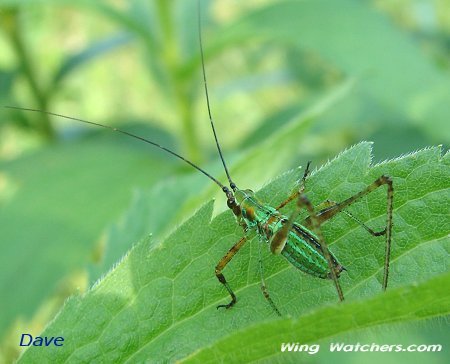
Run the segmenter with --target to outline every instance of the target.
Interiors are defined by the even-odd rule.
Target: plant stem
[[[163,60],[166,66],[168,77],[172,90],[177,110],[182,122],[182,131],[181,135],[185,149],[185,153],[189,159],[196,162],[200,161],[201,155],[195,125],[193,121],[193,106],[192,97],[190,97],[188,80],[180,76],[181,62],[182,62],[180,53],[174,37],[174,29],[173,18],[170,9],[172,2],[165,0],[158,0],[157,5],[163,39],[162,44],[164,45]]]
[[[39,86],[33,65],[22,35],[20,27],[19,14],[19,10],[15,8],[3,13],[1,18],[7,32],[9,34],[12,46],[18,58],[21,70],[29,86],[32,95],[35,99],[38,108],[42,110],[47,110],[48,104],[48,100],[43,91]],[[34,123],[33,127],[47,140],[53,140],[55,137],[55,132],[51,122],[49,116],[45,114],[41,114],[41,121],[37,123]]]

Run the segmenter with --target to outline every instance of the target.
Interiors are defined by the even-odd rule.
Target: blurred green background
[[[223,150],[230,165],[258,153],[274,133],[302,121],[283,163],[270,156],[281,151],[267,151],[265,162],[233,172],[239,185],[256,189],[281,172],[311,161],[317,166],[351,145],[363,140],[374,141],[374,163],[431,145],[448,144],[450,137],[450,4],[448,0],[380,1],[217,1],[202,1],[201,23],[211,104]],[[160,238],[217,192],[210,182],[170,156],[127,138],[69,120],[0,108],[0,224],[1,228],[0,291],[3,298],[0,319],[0,337],[3,358],[13,358],[17,353],[16,332],[39,332],[71,293],[82,290],[107,271],[120,255],[105,259],[108,242],[120,227],[111,225],[126,218],[126,211],[139,194],[148,194],[149,226],[132,232],[129,244],[121,247],[121,255],[141,237],[150,233]],[[125,1],[22,1],[4,0],[0,2],[0,104],[41,109],[120,127],[166,145],[223,179],[208,121],[200,67],[196,1],[139,0]],[[424,327],[413,326],[401,329],[413,343],[427,343],[440,337],[442,322]],[[396,332],[377,332],[376,339],[388,341],[397,337]],[[441,358],[431,354],[426,360],[440,362]],[[359,339],[373,337],[374,333],[361,333]],[[221,194],[216,205],[225,205]]]

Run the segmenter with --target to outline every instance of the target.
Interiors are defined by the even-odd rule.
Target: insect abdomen
[[[321,278],[330,278],[330,270],[326,259],[324,256],[319,244],[314,236],[307,230],[295,224],[289,234],[286,244],[281,253],[293,266],[302,271],[313,276]],[[336,271],[338,277],[343,268],[330,252]]]

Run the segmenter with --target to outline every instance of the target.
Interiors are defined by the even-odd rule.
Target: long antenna
[[[49,115],[63,118],[80,122],[108,129],[128,136],[152,145],[171,154],[176,157],[190,165],[194,168],[202,173],[214,182],[227,194],[229,191],[227,187],[222,184],[215,178],[201,168],[177,153],[150,140],[120,129],[102,124],[81,119],[60,114],[42,110],[12,106],[4,106],[5,108],[32,112],[43,113]]]
[[[234,190],[236,187],[235,183],[232,180],[225,162],[220,145],[218,139],[213,120],[210,106],[209,97],[205,67],[203,47],[202,38],[201,15],[201,7],[200,0],[198,0],[197,4],[198,12],[198,35],[200,48],[201,60],[202,71],[206,98],[207,108],[210,122],[214,136],[219,155],[221,160],[229,182],[231,188]]]

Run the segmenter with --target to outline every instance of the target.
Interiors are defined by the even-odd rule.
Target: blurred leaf
[[[10,94],[13,83],[14,80],[17,75],[16,71],[9,70],[5,69],[0,69],[0,100],[5,100],[8,95]]]
[[[283,1],[274,3],[253,12],[246,13],[241,19],[220,30],[220,34],[210,46],[210,50],[216,52],[223,49],[253,39],[274,39],[304,50],[317,52],[329,62],[339,68],[346,75],[360,78],[364,90],[381,108],[404,116],[403,120],[417,126],[439,141],[450,141],[450,129],[446,127],[448,120],[448,106],[450,102],[450,79],[447,74],[439,72],[409,37],[394,27],[388,21],[382,14],[373,9],[370,3],[353,0],[334,2],[323,0],[306,1]],[[401,120],[391,118],[391,122],[400,122]],[[360,124],[364,120],[355,118]]]
[[[0,215],[2,238],[0,293],[8,298],[2,305],[3,313],[0,317],[0,332],[18,316],[29,317],[41,303],[55,288],[58,281],[75,270],[83,268],[91,258],[94,243],[108,222],[117,217],[130,200],[132,186],[147,186],[173,172],[178,166],[171,158],[157,152],[143,153],[140,145],[134,146],[129,140],[103,133],[99,133],[90,138],[66,145],[53,145],[38,153],[0,164],[1,176],[8,180],[14,193],[5,200],[0,201]]]
[[[299,105],[297,102],[288,106],[281,110],[277,110],[274,114],[267,116],[255,130],[247,136],[241,144],[241,148],[247,148],[258,143],[263,141],[268,138],[272,134],[283,128],[285,124],[286,124],[297,118],[301,113],[303,109],[304,105]]]
[[[178,209],[174,206],[180,206],[205,182],[204,175],[193,174],[193,175],[170,177],[152,187],[150,190],[138,190],[135,194],[131,205],[117,223],[108,228],[102,249],[103,256],[99,262],[90,268],[90,282],[93,282],[108,272],[126,253],[135,243],[151,235],[152,238],[164,236],[167,231],[171,231],[177,228],[179,224]],[[138,220],[135,216],[139,216]]]
[[[390,289],[387,294],[379,295],[384,255],[384,237],[372,238],[354,221],[349,221],[341,215],[324,225],[324,233],[334,253],[349,271],[340,278],[348,302],[337,306],[334,288],[329,280],[321,280],[302,274],[277,256],[271,256],[264,248],[265,275],[272,297],[283,312],[299,318],[278,320],[259,291],[258,254],[254,251],[260,243],[257,239],[244,247],[224,272],[238,296],[238,304],[229,311],[216,311],[217,304],[227,302],[229,297],[213,275],[213,267],[242,233],[228,210],[210,222],[213,207],[211,202],[206,204],[190,219],[165,240],[152,242],[148,237],[137,244],[111,272],[85,295],[73,297],[42,335],[66,337],[64,348],[31,348],[24,353],[20,362],[47,361],[85,361],[100,360],[105,362],[134,361],[172,361],[187,358],[202,349],[213,350],[223,339],[226,346],[240,338],[247,341],[257,330],[261,336],[260,328],[286,329],[285,335],[298,333],[303,323],[310,327],[312,322],[318,324],[304,334],[307,341],[345,330],[353,330],[382,323],[415,320],[448,313],[448,274],[440,275],[448,270],[448,226],[449,206],[441,202],[448,197],[448,181],[450,177],[449,154],[442,157],[439,148],[430,148],[370,168],[370,143],[362,143],[346,151],[311,175],[307,182],[307,193],[315,204],[327,198],[339,200],[354,194],[383,173],[393,176],[395,189],[393,242]],[[351,211],[372,227],[381,227],[385,221],[386,191],[380,189],[351,207]],[[266,186],[259,194],[262,199],[274,205],[285,198],[299,173],[292,170]],[[250,345],[240,353],[256,360],[260,352]],[[260,353],[266,356],[268,347]],[[331,306],[317,308],[325,303]],[[260,349],[258,340],[253,343]],[[238,330],[244,330],[231,337]]]
[[[67,76],[78,67],[92,60],[127,44],[134,38],[128,33],[121,33],[109,37],[93,44],[84,50],[67,58],[63,63],[59,69],[54,75],[53,82],[50,86],[50,91],[54,91],[63,80]]]

